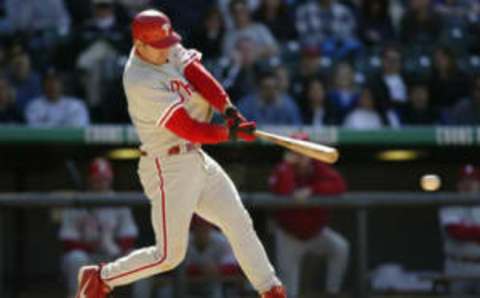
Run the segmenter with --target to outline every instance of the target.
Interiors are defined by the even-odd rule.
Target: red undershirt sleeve
[[[93,247],[90,245],[86,243],[76,240],[67,239],[62,241],[63,249],[65,253],[76,250],[79,250],[87,252],[91,252],[93,251]]]
[[[130,251],[134,248],[136,238],[134,237],[121,237],[117,239],[117,242],[121,249],[123,253],[126,253]]]
[[[229,138],[229,131],[225,126],[201,122],[194,119],[189,115],[185,108],[181,107],[175,111],[164,125],[168,129],[175,134],[180,137],[194,143],[207,144],[215,144],[227,141]]]
[[[228,95],[220,84],[204,67],[199,61],[194,61],[185,67],[184,72],[185,77],[204,98],[214,107],[219,111],[222,112],[224,111],[225,107],[229,102]]]
[[[446,225],[446,230],[449,236],[457,240],[464,241],[471,241],[480,240],[480,226],[476,225],[467,225],[460,223],[456,223],[458,224],[450,224]]]

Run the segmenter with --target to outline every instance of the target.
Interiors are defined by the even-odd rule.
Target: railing
[[[355,130],[334,127],[286,126],[263,126],[261,129],[285,135],[301,130],[308,133],[313,141],[339,145],[385,145],[418,146],[480,146],[480,127],[474,126],[447,126],[407,127],[399,129]],[[0,144],[46,144],[50,143],[61,144],[87,144],[138,145],[138,137],[134,128],[129,125],[95,125],[85,128],[32,128],[21,126],[0,126]]]
[[[406,206],[411,207],[457,205],[480,205],[480,196],[472,194],[442,193],[422,193],[400,192],[391,193],[387,192],[354,192],[335,197],[329,197],[313,198],[304,202],[298,202],[291,200],[280,200],[268,193],[251,193],[242,195],[245,205],[250,208],[259,208],[270,210],[279,208],[323,206],[333,208],[349,208],[355,210],[356,223],[355,230],[358,238],[355,252],[357,261],[355,265],[356,273],[356,297],[364,298],[369,297],[367,260],[368,252],[367,233],[368,209],[378,207],[393,207]],[[51,193],[8,193],[0,194],[0,219],[14,216],[15,210],[23,208],[79,207],[108,206],[148,206],[148,201],[141,192],[126,192],[107,194],[63,192],[53,192]],[[13,298],[14,294],[4,282],[5,278],[4,265],[8,260],[0,259],[0,297],[7,298]],[[2,248],[8,241],[5,231],[13,229],[6,220],[0,220],[0,256],[3,256]],[[177,297],[182,297],[178,293]]]

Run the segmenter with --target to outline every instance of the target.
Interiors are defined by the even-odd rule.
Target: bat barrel
[[[258,129],[255,133],[256,136],[260,138],[274,143],[278,145],[286,148],[297,153],[304,155],[317,160],[332,164],[338,160],[339,156],[339,152],[335,148],[311,142],[307,141],[300,140],[289,137],[282,136],[267,132],[259,130]]]

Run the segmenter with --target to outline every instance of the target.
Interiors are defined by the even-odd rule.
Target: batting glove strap
[[[224,119],[227,121],[227,125],[230,127],[235,125],[239,125],[241,123],[247,122],[246,118],[242,115],[236,107],[232,105],[230,105],[225,108],[223,115]]]

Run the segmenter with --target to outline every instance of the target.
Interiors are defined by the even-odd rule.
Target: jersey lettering
[[[190,96],[192,96],[193,90],[193,86],[180,80],[171,80],[170,83],[170,87],[172,92],[175,92],[180,93],[179,91],[182,89],[184,91]]]

